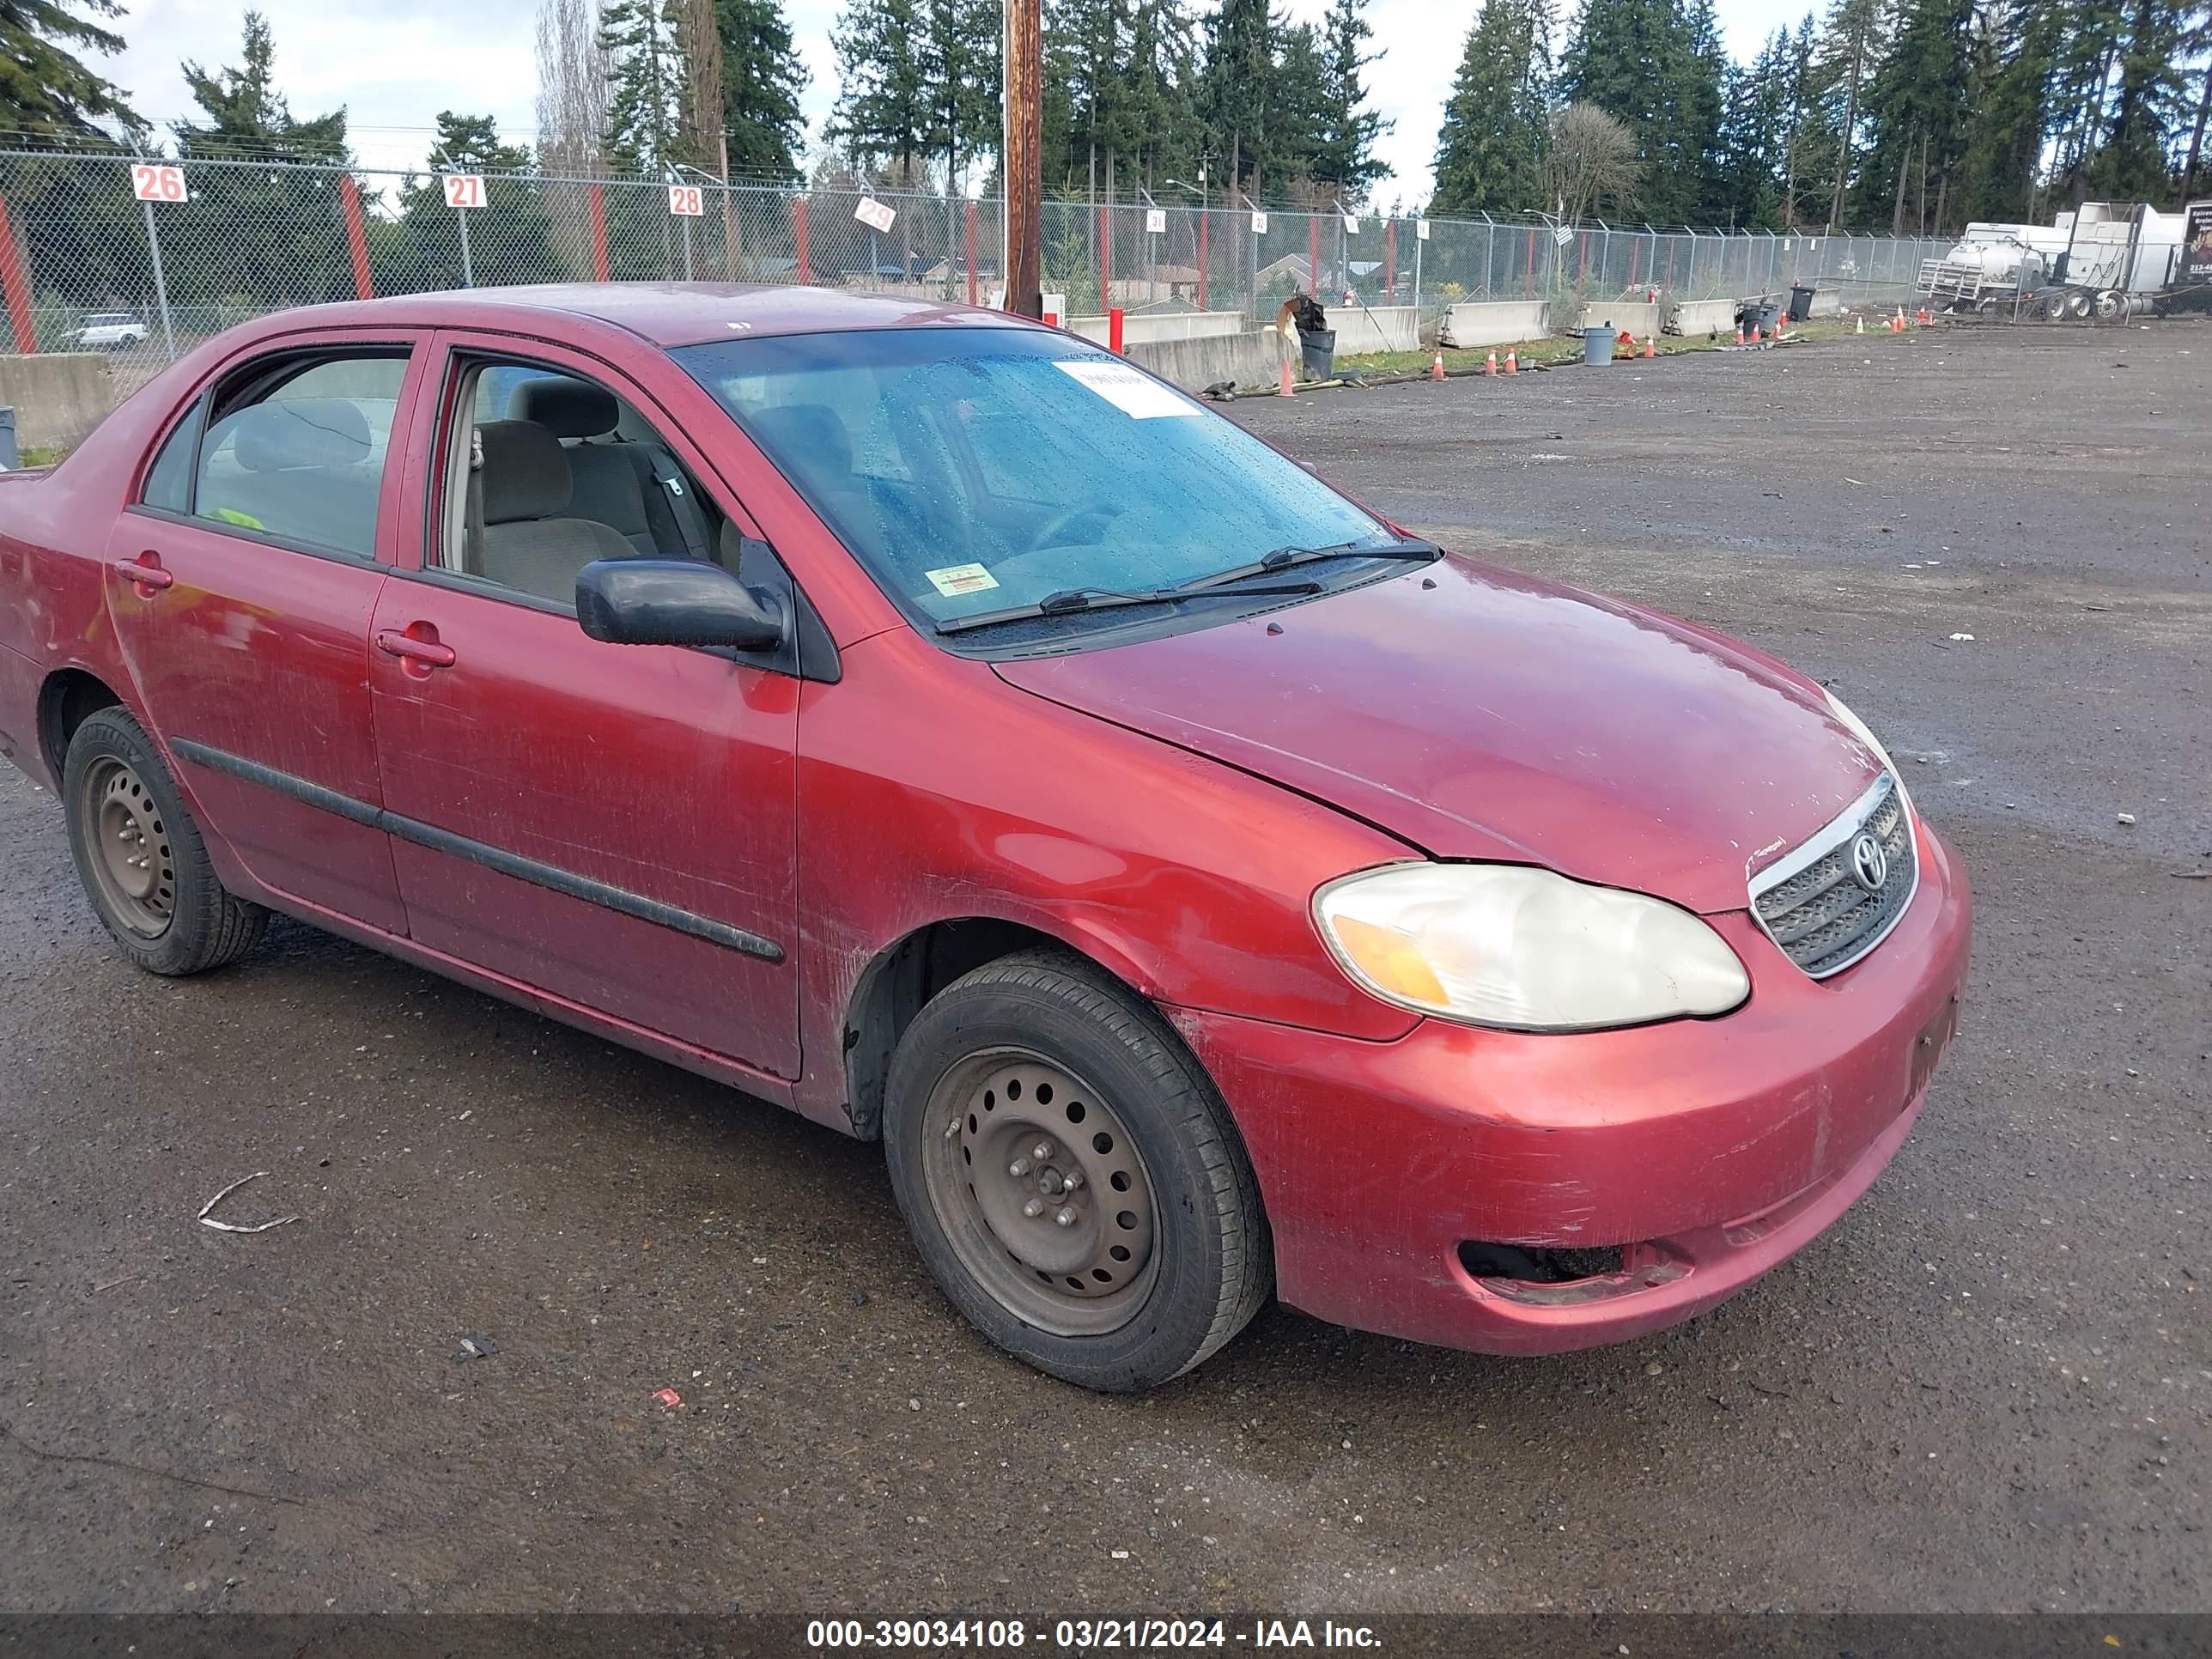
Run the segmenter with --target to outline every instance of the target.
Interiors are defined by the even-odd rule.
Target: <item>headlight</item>
[[[1883,745],[1862,720],[1831,691],[1824,693],[1832,715],[1848,730],[1872,752],[1884,769],[1887,770],[1894,780],[1900,797],[1908,800],[1902,775]]]
[[[1577,882],[1539,868],[1501,865],[1404,864],[1346,876],[1319,889],[1312,907],[1322,933],[1343,969],[1363,988],[1395,1005],[1468,1024],[1528,1030],[1584,1030],[1726,1012],[1742,1003],[1750,990],[1747,971],[1729,947],[1698,916],[1659,899]]]

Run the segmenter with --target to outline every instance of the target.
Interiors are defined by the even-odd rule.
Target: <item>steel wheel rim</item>
[[[146,939],[158,939],[168,928],[174,915],[176,873],[169,838],[157,803],[136,770],[119,758],[102,757],[88,770],[83,792],[81,823],[90,855],[88,863],[109,913],[131,933]]]
[[[971,1278],[1002,1307],[1041,1332],[1066,1337],[1103,1335],[1123,1326],[1139,1310],[1158,1275],[1158,1200],[1140,1152],[1115,1108],[1069,1068],[1029,1050],[1005,1048],[970,1054],[940,1077],[923,1112],[921,1162],[925,1184],[939,1224]]]

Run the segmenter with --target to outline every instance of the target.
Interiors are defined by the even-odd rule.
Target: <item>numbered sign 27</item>
[[[697,185],[674,185],[668,187],[668,210],[673,216],[690,217],[702,216],[705,211],[702,188]]]
[[[480,175],[448,174],[441,176],[447,206],[458,210],[483,208],[486,201],[484,179]]]
[[[134,197],[140,201],[179,203],[188,199],[183,169],[176,165],[133,164],[131,170]]]

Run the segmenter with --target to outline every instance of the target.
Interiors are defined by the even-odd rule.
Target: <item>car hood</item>
[[[1749,648],[1673,618],[1457,557],[1243,622],[1061,656],[1004,660],[996,670],[1012,686],[1269,779],[1368,821],[1435,857],[1534,862],[1578,878],[1655,894],[1705,914],[1747,907],[1747,878],[1836,817],[1879,775],[1880,761],[1829,714],[1819,689]]]

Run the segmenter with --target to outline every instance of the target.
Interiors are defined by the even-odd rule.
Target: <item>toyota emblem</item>
[[[1854,874],[1860,885],[1870,893],[1878,893],[1884,884],[1887,873],[1887,854],[1880,841],[1869,832],[1857,837],[1851,848],[1851,860]]]

